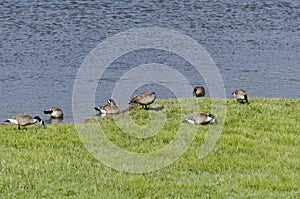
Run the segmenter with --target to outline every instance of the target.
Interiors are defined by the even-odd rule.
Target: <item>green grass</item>
[[[217,128],[217,126],[201,126],[197,127],[187,124],[183,124],[185,129],[196,129],[196,135],[187,151],[176,161],[172,164],[156,171],[141,174],[122,172],[106,166],[89,153],[80,139],[74,124],[68,124],[52,125],[45,128],[41,126],[30,126],[25,130],[18,131],[15,125],[0,125],[0,198],[300,198],[300,99],[266,99],[252,98],[249,105],[237,103],[234,99],[227,100],[227,111],[221,136],[212,152],[203,158],[199,159],[199,151],[210,128]],[[99,126],[111,142],[123,149],[137,153],[145,153],[154,152],[171,143],[181,124],[181,115],[187,116],[189,113],[199,111],[210,112],[211,108],[210,98],[198,99],[193,98],[183,100],[194,108],[186,109],[181,113],[180,106],[175,99],[159,100],[151,107],[164,106],[165,123],[159,132],[149,132],[135,136],[124,133],[117,124],[127,125],[122,116],[113,118],[109,117],[102,119]],[[130,116],[137,126],[143,130],[143,126],[151,125],[151,116],[155,111],[148,112],[141,109],[130,111]],[[81,128],[95,127],[95,123],[77,125]]]

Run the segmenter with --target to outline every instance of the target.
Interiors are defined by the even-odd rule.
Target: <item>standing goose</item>
[[[99,111],[102,114],[115,114],[119,113],[120,109],[119,111],[119,106],[117,105],[113,99],[108,99],[107,102],[108,103],[102,106],[96,107],[95,106],[95,110]]]
[[[234,91],[232,94],[236,97],[237,101],[243,104],[245,103],[249,103],[248,100],[246,91],[242,89],[237,89],[239,90]]]
[[[205,113],[199,112],[201,113],[195,113],[191,114],[188,118],[183,121],[184,122],[185,122],[197,125],[202,124],[200,125],[213,124],[217,124],[217,121],[214,115],[212,114],[208,114],[208,115]]]
[[[151,104],[155,101],[156,97],[156,96],[155,92],[146,92],[142,93],[138,95],[131,99],[132,100],[128,103],[131,104],[138,104],[142,105],[143,108],[147,110],[148,108],[147,106]]]
[[[193,91],[193,96],[196,97],[204,97],[205,95],[205,91],[204,87],[200,86],[196,86]]]
[[[47,112],[47,110],[44,110],[44,114],[50,114],[50,117],[53,118],[63,118],[63,111],[59,108],[54,107],[50,108]]]
[[[45,126],[44,122],[39,116],[35,116],[33,119],[30,115],[23,114],[19,114],[21,115],[17,115],[11,118],[4,121],[5,122],[10,122],[10,123],[18,125],[18,129],[20,130],[20,127],[23,126],[31,125],[36,123],[37,122],[38,122],[43,125]]]

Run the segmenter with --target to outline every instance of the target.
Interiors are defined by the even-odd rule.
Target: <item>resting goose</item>
[[[202,124],[200,125],[213,124],[217,124],[217,121],[214,115],[212,114],[208,114],[200,112],[199,113],[195,113],[191,114],[188,118],[183,121],[183,122],[187,122],[188,123],[197,125]]]
[[[45,115],[46,114],[50,114],[50,117],[53,118],[63,118],[63,111],[59,108],[54,107],[50,108],[47,112],[47,110],[44,110]]]
[[[120,109],[119,111],[119,106],[117,105],[113,99],[108,99],[107,102],[108,103],[102,106],[96,107],[95,106],[95,110],[99,111],[102,114],[115,114],[119,113]]]
[[[248,100],[246,91],[242,89],[237,89],[239,90],[234,91],[232,94],[236,97],[237,101],[243,104],[245,103],[249,103]]]

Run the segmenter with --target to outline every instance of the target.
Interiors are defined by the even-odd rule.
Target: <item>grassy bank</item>
[[[171,165],[154,172],[139,174],[135,174],[117,171],[102,164],[88,152],[81,141],[73,124],[52,125],[45,128],[41,126],[31,126],[24,130],[18,131],[16,126],[8,125],[0,125],[0,198],[65,198],[69,197],[78,198],[300,198],[300,100],[292,99],[260,99],[254,98],[249,105],[238,104],[234,99],[227,100],[227,111],[221,136],[218,140],[213,152],[202,159],[198,158],[199,147],[204,142],[207,131],[214,126],[199,126],[195,137],[187,152]],[[106,118],[100,121],[101,127],[106,133],[107,138],[120,147],[132,152],[145,153],[155,151],[172,142],[181,123],[180,113],[180,107],[176,100],[168,99],[166,100],[158,100],[153,106],[163,106],[167,118],[164,127],[156,134],[147,138],[139,138],[123,133],[112,118]],[[139,109],[131,112],[131,116],[138,125],[146,125],[151,122],[148,112],[144,110]],[[199,111],[210,112],[210,99],[197,99],[193,98],[186,101],[197,106]],[[184,124],[186,128],[195,128],[193,125]],[[185,110],[183,114],[188,115],[190,110]]]

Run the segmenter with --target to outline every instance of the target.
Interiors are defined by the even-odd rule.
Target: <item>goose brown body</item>
[[[151,104],[155,101],[156,97],[156,96],[155,92],[145,92],[143,93],[142,93],[138,95],[131,99],[131,102],[130,100],[129,104],[133,104],[133,103],[142,105],[145,109],[149,108],[147,106]]]
[[[45,115],[46,114],[50,114],[50,117],[53,118],[63,118],[63,111],[59,108],[54,107],[50,108],[47,112],[47,110],[44,110]]]
[[[6,122],[10,122],[10,123],[18,125],[18,129],[20,130],[20,127],[23,126],[31,125],[36,123],[37,122],[42,123],[40,124],[44,125],[44,121],[42,120],[41,119],[39,116],[35,116],[34,119],[32,116],[25,114],[19,114],[21,115],[17,115],[5,121]]]
[[[217,123],[217,121],[214,115],[212,114],[208,114],[201,112],[197,113],[195,113],[191,114],[188,118],[183,121],[184,122],[185,122],[197,125],[202,124],[200,125],[213,124]]]

